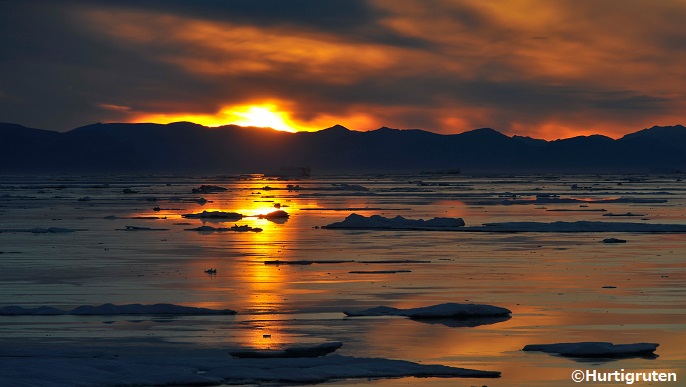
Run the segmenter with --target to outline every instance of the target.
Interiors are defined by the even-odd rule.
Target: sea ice
[[[273,349],[244,349],[231,351],[230,353],[233,357],[240,358],[309,358],[323,356],[333,352],[342,347],[344,343],[338,342],[332,342],[328,343],[325,343],[307,346],[298,346],[288,347],[279,350]]]
[[[221,187],[222,186],[210,185],[202,185],[198,188],[194,188],[192,189],[192,193],[213,193],[227,191],[227,188]]]
[[[659,344],[655,343],[614,344],[609,342],[578,342],[574,343],[536,344],[527,345],[521,350],[526,351],[539,351],[547,353],[554,353],[568,357],[591,358],[617,358],[634,357],[649,356],[653,355]]]
[[[232,220],[239,220],[243,218],[243,215],[235,212],[213,211],[208,211],[204,210],[203,212],[199,213],[183,214],[182,217],[190,219],[209,219]]]
[[[0,308],[0,315],[159,315],[161,314],[168,315],[232,315],[237,313],[230,309],[220,310],[205,308],[192,307],[170,304],[158,304],[146,305],[138,304],[116,305],[108,303],[98,306],[83,305],[68,311],[44,306],[36,308],[25,308],[13,305]]]
[[[140,348],[134,353],[128,353],[126,349],[109,347],[86,349],[21,349],[6,347],[0,349],[0,386],[42,386],[49,385],[53,387],[80,386],[168,386],[173,385],[196,386],[251,384],[319,383],[331,380],[410,377],[432,377],[499,378],[501,372],[487,371],[380,358],[369,358],[335,355],[314,357],[278,358],[232,358],[217,350],[195,350],[151,351]]]
[[[614,238],[607,238],[602,240],[603,243],[627,243],[627,241],[622,239]]]
[[[424,230],[447,229],[452,229],[464,226],[465,224],[462,218],[442,218],[436,217],[430,220],[416,219],[407,219],[401,216],[397,216],[394,218],[388,218],[377,215],[367,217],[353,213],[341,222],[333,223],[323,227],[330,229],[384,229],[407,230]]]
[[[251,227],[247,225],[243,225],[239,226],[235,225],[229,228],[221,227],[216,228],[211,226],[201,226],[194,228],[183,229],[186,231],[195,231],[204,233],[223,232],[231,231],[238,232],[260,232],[264,229],[256,227]]]
[[[449,318],[464,318],[494,316],[506,316],[511,314],[511,311],[505,308],[483,304],[471,304],[446,303],[425,307],[402,309],[384,306],[376,307],[360,311],[343,311],[346,315],[351,317],[362,316],[404,316],[416,319]]]
[[[263,219],[271,220],[280,219],[285,219],[289,218],[290,215],[285,211],[281,210],[277,210],[267,213],[268,214],[263,214],[257,215],[258,218]]]
[[[130,226],[126,225],[124,229],[117,229],[115,230],[124,231],[167,231],[170,229],[162,228],[154,228],[146,227],[134,226]]]
[[[487,223],[482,226],[467,227],[462,230],[467,231],[504,232],[653,232],[676,233],[686,232],[686,224],[663,224],[641,223],[610,222],[596,221],[584,221],[568,222],[558,221],[549,223],[545,222],[513,222]]]

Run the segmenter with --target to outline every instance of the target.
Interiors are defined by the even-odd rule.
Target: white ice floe
[[[378,215],[367,217],[353,213],[341,222],[333,223],[323,227],[331,229],[383,229],[406,230],[424,230],[447,229],[455,229],[464,226],[465,224],[462,218],[442,218],[436,217],[430,220],[416,219],[407,219],[401,216],[397,216],[394,218],[388,218]]]
[[[183,214],[182,217],[190,219],[206,219],[229,220],[238,220],[243,219],[244,215],[234,212],[214,211],[208,211],[204,210],[203,212],[199,213]]]
[[[351,317],[364,316],[404,316],[416,319],[451,318],[466,318],[496,316],[507,316],[511,314],[511,311],[505,308],[483,304],[471,304],[446,303],[425,307],[402,309],[384,306],[376,307],[360,311],[343,311],[346,315]]]
[[[232,315],[237,313],[235,311],[227,309],[221,310],[205,308],[192,307],[170,304],[158,304],[146,305],[138,304],[116,305],[108,303],[98,306],[83,305],[70,310],[63,310],[45,306],[34,308],[25,308],[13,305],[0,308],[0,315],[162,315]]]
[[[615,344],[608,342],[577,342],[573,343],[537,344],[526,345],[522,350],[525,351],[538,351],[557,354],[568,357],[591,358],[621,358],[628,357],[653,356],[659,344],[653,343]]]
[[[366,358],[336,355],[317,357],[285,358],[232,358],[223,350],[175,350],[146,352],[142,347],[132,354],[123,348],[69,349],[59,350],[41,349],[29,350],[6,347],[0,350],[0,386],[49,386],[53,387],[72,386],[167,386],[172,385],[199,386],[271,383],[275,384],[296,383],[300,384],[325,382],[330,380],[411,377],[432,377],[499,378],[501,373],[496,371],[485,371],[380,358]]]
[[[308,358],[324,356],[335,351],[343,346],[343,343],[339,342],[331,342],[305,346],[294,346],[281,349],[243,349],[235,350],[230,352],[231,356],[238,358]]]
[[[591,221],[581,221],[569,222],[560,221],[551,223],[541,222],[513,222],[487,223],[482,226],[476,226],[462,229],[468,231],[502,232],[653,232],[676,233],[686,232],[686,224],[663,224],[641,223],[615,222]]]

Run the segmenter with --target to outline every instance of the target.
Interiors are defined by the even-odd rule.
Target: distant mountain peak
[[[487,139],[493,139],[498,138],[503,139],[507,138],[509,139],[510,137],[494,129],[490,128],[480,128],[461,133],[460,136],[471,137],[479,137]]]
[[[339,124],[321,130],[321,132],[334,133],[346,133],[351,131],[351,130]]]

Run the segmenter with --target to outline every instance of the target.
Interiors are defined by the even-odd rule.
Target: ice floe
[[[407,219],[401,216],[397,216],[394,218],[388,218],[378,215],[374,215],[367,217],[353,213],[341,222],[336,222],[323,227],[330,229],[383,229],[406,230],[423,230],[446,229],[455,229],[464,226],[465,224],[462,218],[446,218],[436,217],[430,220],[416,219]]]
[[[416,220],[408,219],[398,216],[394,218],[386,218],[379,215],[375,215],[368,217],[356,214],[351,214],[345,220],[327,225],[322,228],[331,229],[404,230],[486,232],[639,232],[662,233],[677,233],[686,232],[686,224],[666,224],[594,221],[583,221],[567,222],[563,221],[551,222],[511,222],[487,223],[481,226],[464,226],[463,218],[435,218],[425,221],[421,219]]]
[[[201,185],[200,187],[191,189],[192,193],[199,193],[203,194],[208,193],[213,193],[227,191],[227,188],[225,188],[220,186],[212,185]]]
[[[116,229],[114,230],[123,231],[167,231],[170,229],[164,228],[155,228],[136,226],[130,226],[126,225],[124,229]]]
[[[614,238],[606,238],[601,242],[610,244],[615,243],[627,243],[627,241],[622,239]]]
[[[230,231],[239,232],[260,232],[264,229],[257,227],[253,227],[246,225],[240,225],[242,226],[235,225],[231,227],[227,228],[223,227],[216,227],[206,226],[201,226],[194,228],[188,228],[183,230],[188,231],[195,231],[203,233],[226,232]]]
[[[539,204],[557,204],[580,203],[593,204],[622,203],[645,204],[659,204],[669,202],[665,199],[649,198],[613,198],[583,199],[567,197],[560,197],[556,195],[543,194],[531,199],[507,199],[500,201],[494,201],[488,200],[478,201],[477,204],[484,205],[495,205],[499,204],[504,205],[516,205]]]
[[[284,261],[280,260],[268,260],[263,262],[266,265],[301,265],[324,264],[336,264],[354,262],[356,261],[352,260],[288,260]]]
[[[526,351],[538,351],[557,354],[568,357],[589,358],[622,358],[631,357],[654,356],[654,352],[660,344],[653,343],[614,344],[609,342],[576,342],[574,343],[536,344],[527,345],[521,350]]]
[[[580,221],[570,222],[558,221],[556,222],[513,222],[487,223],[482,226],[467,227],[462,230],[467,231],[504,232],[644,232],[667,233],[677,233],[686,232],[686,224],[664,224],[642,223],[614,222],[590,221]]]
[[[256,216],[261,219],[273,220],[286,219],[290,217],[290,215],[285,211],[281,210],[278,210],[267,213],[268,214],[261,214]]]
[[[98,306],[83,305],[70,310],[63,310],[45,306],[34,308],[24,308],[20,306],[13,305],[0,308],[0,315],[158,315],[162,314],[167,315],[229,315],[236,314],[235,311],[227,309],[221,310],[205,308],[192,307],[170,304],[154,304],[148,305],[138,304],[116,305],[109,303]]]
[[[226,220],[230,221],[243,219],[244,215],[235,212],[213,211],[206,211],[205,209],[202,213],[197,213],[183,214],[182,217],[190,219],[207,219]]]
[[[329,342],[320,344],[305,346],[299,346],[287,347],[283,349],[246,349],[234,350],[230,352],[231,356],[238,358],[308,358],[324,356],[335,351],[343,346],[343,343],[339,342]]]
[[[507,316],[511,314],[511,311],[505,308],[484,304],[473,304],[446,303],[431,306],[405,309],[382,306],[372,308],[360,311],[343,311],[348,317],[367,316],[404,316],[416,319],[451,318],[466,318],[477,317],[500,316]]]
[[[72,229],[68,228],[52,227],[46,228],[37,227],[29,229],[0,229],[0,233],[5,232],[13,233],[24,232],[37,234],[60,233],[69,233],[77,231],[84,231],[82,230]]]

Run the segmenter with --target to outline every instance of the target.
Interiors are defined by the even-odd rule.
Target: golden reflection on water
[[[211,253],[202,253],[185,261],[186,271],[192,273],[200,273],[207,269],[208,261],[213,254],[219,256],[214,264],[219,274],[192,284],[194,293],[212,298],[230,300],[231,304],[222,306],[220,302],[201,300],[194,301],[191,306],[212,308],[225,307],[238,310],[240,314],[267,314],[281,311],[284,300],[288,298],[291,271],[263,263],[267,260],[289,259],[290,253],[289,245],[293,240],[296,231],[289,224],[290,219],[280,219],[270,220],[257,217],[278,210],[282,210],[293,216],[298,207],[291,199],[284,199],[277,196],[279,191],[268,192],[268,196],[253,195],[248,192],[238,194],[227,192],[207,197],[212,201],[204,206],[191,205],[184,209],[164,209],[131,214],[132,217],[157,217],[166,222],[185,223],[184,228],[194,228],[204,224],[217,228],[229,228],[235,225],[247,225],[254,228],[261,228],[262,232],[188,232],[182,236],[189,238],[189,243],[210,249]],[[245,329],[238,330],[240,336],[232,338],[242,346],[258,348],[274,348],[284,344],[282,321],[254,316],[245,322]],[[220,219],[184,219],[183,214],[200,213],[204,211],[236,212],[243,215],[243,219],[227,221]],[[309,199],[307,205],[316,205],[316,201]],[[220,295],[214,296],[215,293],[225,293],[225,297]],[[239,257],[232,253],[240,251]]]

